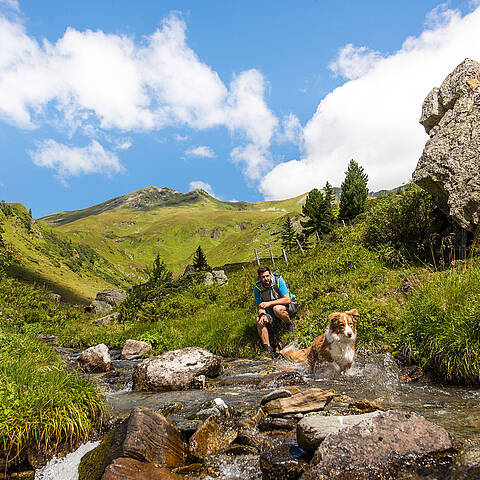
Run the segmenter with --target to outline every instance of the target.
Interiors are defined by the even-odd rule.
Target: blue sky
[[[355,158],[370,176],[369,189],[391,188],[409,180],[427,137],[418,122],[423,98],[466,56],[480,61],[480,9],[477,1],[362,1],[212,1],[34,1],[0,0],[0,199],[22,202],[38,217],[57,211],[82,208],[150,185],[165,186],[184,192],[201,187],[223,200],[255,200],[288,198],[329,182],[339,186],[350,158]]]

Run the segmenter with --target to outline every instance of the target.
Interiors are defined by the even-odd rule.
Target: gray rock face
[[[474,232],[480,220],[480,64],[470,59],[466,59],[449,74],[439,88],[435,88],[429,93],[424,102],[420,122],[431,137],[426,144],[413,176],[413,180],[423,188],[440,198],[441,202],[447,205],[449,215],[463,228]]]
[[[97,315],[105,315],[109,313],[112,309],[113,307],[109,304],[105,302],[97,300],[93,300],[89,306],[84,309]]]
[[[140,358],[151,350],[152,346],[146,342],[128,339],[125,343],[121,353],[121,359],[126,360],[130,360]]]
[[[104,344],[100,344],[95,346],[87,348],[87,349],[81,352],[78,359],[89,371],[96,372],[106,372],[110,370],[111,366],[111,360],[107,346]]]
[[[195,347],[191,347],[183,349],[167,352],[165,354],[148,358],[137,366],[133,374],[134,391],[155,391],[184,390],[190,388],[194,388],[199,386],[195,380],[198,376],[203,375],[210,377],[214,377],[219,374],[221,366],[221,358],[214,355],[206,349]]]
[[[226,274],[225,274],[224,270],[213,270],[212,272],[213,280],[214,284],[219,285],[224,285],[224,284],[228,283],[228,279]]]
[[[353,480],[372,480],[388,478],[393,478],[393,472],[401,465],[431,454],[444,452],[453,448],[452,443],[446,430],[433,424],[417,414],[398,411],[379,412],[379,413],[357,424],[328,435],[318,448],[311,462],[313,466],[303,475],[302,480],[324,479]]]
[[[359,415],[337,416],[332,416],[312,415],[304,417],[297,425],[297,441],[300,447],[305,451],[313,453],[325,438],[329,434],[337,432],[347,427],[352,426],[377,415],[381,412],[372,412]]]
[[[119,312],[115,312],[111,314],[97,319],[98,320],[93,321],[92,324],[98,326],[107,324],[111,323],[111,321],[115,319],[120,315]]]
[[[118,305],[125,299],[127,295],[125,291],[121,289],[104,289],[96,294],[96,300],[107,303],[113,307]]]

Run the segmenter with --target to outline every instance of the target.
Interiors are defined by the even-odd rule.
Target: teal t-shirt
[[[285,294],[289,293],[288,289],[283,278],[281,276],[278,280],[278,285],[280,297],[284,296]],[[254,292],[255,300],[257,305],[263,302],[262,297],[261,299],[260,293],[257,287],[255,285]]]

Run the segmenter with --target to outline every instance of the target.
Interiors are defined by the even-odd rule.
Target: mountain
[[[255,258],[254,248],[263,257],[270,256],[269,249],[277,256],[281,251],[278,235],[285,216],[299,214],[306,195],[281,201],[241,202],[223,202],[213,197],[203,190],[197,189],[184,194],[171,189],[150,186],[81,210],[57,213],[38,219],[41,223],[52,228],[58,235],[92,247],[103,257],[127,274],[136,275],[139,266],[150,265],[156,254],[160,255],[174,273],[181,273],[187,264],[191,262],[195,250],[200,244],[211,266],[220,266],[227,263],[250,261]]]

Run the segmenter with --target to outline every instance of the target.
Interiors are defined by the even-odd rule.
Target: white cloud
[[[216,157],[214,152],[210,147],[206,146],[199,146],[197,147],[193,147],[186,150],[185,153],[188,156],[192,156],[208,158],[212,158]]]
[[[130,36],[87,30],[82,32],[68,27],[63,36],[53,43],[45,39],[41,43],[28,35],[20,21],[0,17],[0,118],[23,128],[34,128],[45,122],[66,128],[72,136],[78,130],[88,135],[98,135],[98,130],[119,130],[129,132],[182,126],[200,130],[223,125],[235,136],[266,150],[279,123],[264,101],[266,85],[262,74],[257,70],[249,70],[236,75],[228,88],[213,69],[201,61],[195,52],[187,45],[185,21],[173,14],[163,21],[160,28],[140,41]]]
[[[90,145],[83,147],[72,147],[58,143],[50,138],[39,143],[36,151],[29,152],[32,159],[35,165],[52,169],[56,171],[58,176],[64,184],[67,177],[76,176],[83,174],[101,173],[108,176],[114,173],[119,173],[125,170],[116,155],[104,149],[97,141],[93,140]]]
[[[18,0],[0,0],[0,7],[2,6],[6,6],[6,7],[16,11],[19,11],[19,4]]]
[[[183,135],[183,136],[179,134],[175,134],[174,137],[175,140],[181,142],[186,141],[190,138],[189,137],[188,135]]]
[[[122,139],[117,139],[117,141],[115,143],[115,149],[120,150],[125,150],[129,149],[132,145],[132,142],[130,138],[120,138]]]
[[[297,144],[301,146],[303,142],[303,129],[299,120],[297,116],[292,113],[288,114],[290,115],[284,117],[282,121],[282,131],[278,132],[276,139],[281,143],[286,142]]]
[[[370,50],[366,47],[355,47],[351,44],[347,44],[340,51],[336,60],[330,63],[329,67],[335,75],[339,75],[350,80],[352,80],[363,76],[376,66],[382,57],[379,52]]]
[[[243,172],[247,179],[254,181],[261,180],[267,171],[272,168],[273,164],[270,158],[269,152],[265,149],[255,144],[247,144],[249,145],[234,148],[231,153],[231,157],[234,162],[244,165]]]
[[[202,181],[191,181],[189,185],[190,189],[190,190],[199,189],[205,190],[208,194],[214,197],[216,197],[216,196],[210,184],[206,183]]]
[[[439,86],[447,74],[467,57],[480,61],[480,44],[477,40],[480,29],[480,8],[464,17],[457,11],[444,11],[436,22],[431,19],[440,15],[438,11],[429,18],[429,25],[436,25],[427,29],[418,37],[407,38],[399,51],[385,57],[367,55],[367,63],[362,56],[352,56],[350,70],[338,69],[346,79],[355,78],[334,90],[321,101],[314,115],[304,128],[305,153],[302,158],[277,165],[261,180],[260,189],[268,199],[285,198],[300,194],[314,187],[322,187],[327,180],[336,187],[341,184],[349,160],[353,158],[362,165],[369,176],[369,188],[373,190],[395,187],[409,180],[428,137],[418,122],[424,98],[434,86]],[[356,78],[356,73],[363,70],[363,74]],[[353,48],[354,53],[360,50]]]

